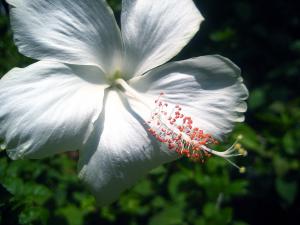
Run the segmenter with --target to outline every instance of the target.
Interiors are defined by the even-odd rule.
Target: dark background
[[[232,0],[228,1],[203,0],[195,2],[206,19],[197,35],[185,49],[177,56],[175,60],[208,54],[220,54],[231,59],[242,68],[244,80],[250,91],[249,106],[245,123],[238,125],[229,140],[228,145],[239,133],[243,134],[244,138],[242,142],[249,152],[248,157],[237,159],[237,164],[247,166],[247,173],[239,174],[237,170],[221,159],[213,158],[203,165],[183,159],[157,168],[131,189],[124,193],[118,201],[110,206],[97,209],[93,198],[78,180],[76,174],[76,154],[64,154],[40,161],[30,160],[11,161],[4,152],[0,152],[0,224],[6,225],[25,224],[89,225],[96,224],[201,225],[222,225],[226,224],[243,225],[258,225],[273,224],[295,225],[300,223],[299,169],[300,165],[300,97],[298,91],[300,87],[300,12],[299,1],[283,0],[266,1],[250,0]],[[5,3],[0,9],[0,75],[4,74],[13,67],[24,67],[33,61],[19,54],[13,42]],[[120,11],[120,1],[110,1],[110,3],[118,16]]]

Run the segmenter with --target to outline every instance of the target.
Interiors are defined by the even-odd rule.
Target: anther
[[[239,170],[240,173],[242,174],[246,172],[246,168],[244,167],[240,167]]]
[[[0,151],[2,151],[6,150],[6,146],[7,148],[6,144],[2,143],[4,144],[0,144]]]

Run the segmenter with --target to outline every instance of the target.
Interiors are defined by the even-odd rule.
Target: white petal
[[[136,75],[140,75],[149,70],[166,62],[177,54],[190,40],[198,30],[203,18],[194,4],[192,0],[153,0],[149,1],[145,0],[123,0],[123,5],[121,21],[122,25],[122,31],[125,53],[124,73],[129,77]]]
[[[98,65],[104,71],[109,73],[119,66],[120,62],[120,55],[122,43],[118,26],[111,10],[104,0],[53,0],[49,1],[41,0],[8,0],[8,3],[12,5],[11,10],[11,23],[14,34],[15,42],[21,53],[29,57],[41,60],[57,61],[66,63],[88,65]]]
[[[131,185],[150,170],[161,164],[175,159],[177,156],[166,150],[160,150],[156,143],[148,133],[143,125],[143,121],[127,106],[126,99],[124,99],[114,91],[109,91],[106,96],[105,105],[104,110],[99,118],[98,126],[91,138],[85,147],[80,153],[79,169],[80,169],[79,177],[87,184],[91,191],[96,196],[97,202],[101,205],[108,204],[117,199],[120,193]]]
[[[196,126],[208,133],[219,139],[231,131],[235,122],[240,122],[244,120],[243,114],[246,110],[247,106],[245,102],[248,96],[248,92],[240,75],[240,69],[229,60],[220,56],[205,56],[182,61],[170,63],[154,70],[143,76],[134,78],[130,81],[131,85],[138,91],[152,97],[152,103],[154,109],[155,105],[153,101],[161,92],[165,92],[164,100],[173,105],[177,104],[181,105],[186,116],[191,116]]]
[[[27,158],[39,158],[63,151],[75,150],[81,147],[92,131],[93,127],[92,123],[98,116],[102,108],[102,103],[105,85],[103,83],[99,69],[88,66],[68,66],[60,63],[40,61],[23,69],[13,69],[0,80],[0,137],[4,139],[7,146],[8,154],[14,159],[26,157]]]

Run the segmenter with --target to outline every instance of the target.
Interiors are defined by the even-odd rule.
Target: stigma
[[[180,157],[183,156],[192,160],[192,161],[204,163],[209,158],[214,155],[222,158],[238,169],[242,174],[246,171],[245,167],[240,167],[231,160],[232,157],[239,156],[246,156],[247,152],[239,142],[242,138],[242,135],[239,135],[233,144],[227,149],[223,151],[216,151],[210,146],[215,146],[219,144],[218,140],[215,139],[212,134],[206,133],[200,128],[194,125],[192,117],[184,114],[181,106],[177,105],[170,107],[168,103],[162,100],[164,93],[160,93],[159,97],[155,101],[155,107],[151,114],[150,118],[147,122],[149,133],[155,137],[160,142],[166,145],[170,151],[176,152]]]

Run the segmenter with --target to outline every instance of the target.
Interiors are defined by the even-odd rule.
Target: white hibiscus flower
[[[246,110],[245,98],[249,95],[240,75],[240,69],[229,60],[220,56],[205,56],[164,64],[173,57],[185,46],[198,30],[203,18],[191,0],[122,0],[121,32],[111,10],[105,0],[6,0],[11,6],[11,21],[15,42],[22,54],[40,61],[25,68],[15,68],[8,72],[0,81],[0,136],[5,140],[4,144],[10,157],[14,159],[25,158],[37,159],[69,150],[80,150],[79,176],[88,186],[100,204],[107,204],[117,199],[119,194],[150,170],[161,164],[178,158],[176,151],[162,143],[168,134],[161,133],[162,128],[165,133],[173,130],[176,135],[189,132],[165,122],[166,116],[172,116],[171,110],[182,106],[182,113],[193,119],[193,126],[219,140],[232,130],[234,123],[243,121],[243,114]],[[154,103],[161,91],[165,93],[158,101],[169,106],[167,110]],[[181,142],[189,151],[189,137],[182,135]],[[224,157],[233,155],[232,148],[223,153],[214,152]],[[204,144],[201,148],[204,152],[212,151]],[[179,144],[173,140],[177,148]],[[163,128],[158,123],[164,123]]]

